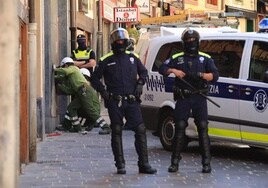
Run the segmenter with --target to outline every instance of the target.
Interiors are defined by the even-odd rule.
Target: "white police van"
[[[252,147],[267,148],[268,146],[268,85],[268,33],[262,32],[257,32],[242,33],[230,28],[214,28],[208,29],[198,28],[201,37],[200,50],[212,56],[219,70],[220,76],[219,80],[214,84],[210,85],[208,98],[220,106],[220,108],[208,101],[209,127],[209,133],[211,140],[220,141],[229,141],[248,145]],[[184,29],[180,28],[174,28],[170,29],[162,28],[162,35],[146,40],[140,40],[137,46],[136,50],[148,70],[149,75],[143,90],[142,101],[141,105],[145,123],[148,129],[155,130],[159,137],[162,145],[166,150],[170,151],[172,140],[174,136],[174,123],[172,115],[175,105],[173,98],[172,88],[174,80],[174,74],[165,79],[158,73],[158,69],[163,62],[173,54],[182,51],[182,45],[180,35]],[[187,137],[187,141],[195,140],[198,136],[193,120],[191,117],[186,131]]]

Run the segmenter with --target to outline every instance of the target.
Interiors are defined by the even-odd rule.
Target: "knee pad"
[[[135,133],[140,134],[142,134],[146,132],[146,127],[143,125],[145,124],[141,124],[139,125],[135,128],[134,129]]]
[[[200,131],[204,131],[208,130],[208,125],[207,121],[201,121],[197,123],[196,122],[198,130]]]
[[[175,129],[181,130],[185,130],[187,126],[187,122],[186,122],[182,120],[178,121],[175,123]]]

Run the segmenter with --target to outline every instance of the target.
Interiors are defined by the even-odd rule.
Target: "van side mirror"
[[[268,71],[267,69],[264,75],[264,82],[267,83],[268,83]]]

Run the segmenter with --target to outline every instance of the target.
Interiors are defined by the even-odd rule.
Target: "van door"
[[[220,39],[215,40],[215,36],[213,39],[205,38],[207,39],[202,39],[200,46],[200,50],[212,56],[217,67],[219,71],[220,78],[216,83],[210,86],[209,95],[211,99],[218,103],[221,107],[219,108],[214,105],[208,101],[209,127],[209,134],[212,139],[221,140],[226,140],[230,141],[241,142],[241,138],[239,120],[240,113],[239,104],[240,88],[241,80],[239,79],[240,73],[240,68],[242,60],[242,56],[245,44],[245,40],[236,38],[232,39],[229,38],[219,37]]]
[[[241,92],[240,100],[240,104],[241,134],[243,142],[249,145],[262,146],[268,146],[268,108],[267,110],[268,102],[268,84],[265,80],[265,73],[268,69],[268,41],[252,40],[249,45],[250,49],[247,50],[248,52],[252,52],[247,54],[248,57],[244,57],[248,60],[248,66],[244,66],[244,74],[241,83],[240,94]]]

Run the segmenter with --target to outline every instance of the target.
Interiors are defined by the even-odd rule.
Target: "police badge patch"
[[[132,57],[130,57],[130,60],[131,64],[134,64],[134,58]]]
[[[266,110],[268,101],[267,100],[267,95],[265,91],[263,90],[259,90],[255,93],[254,98],[254,106],[256,110],[256,111],[260,112],[264,112]]]
[[[204,57],[200,57],[199,59],[200,63],[203,63],[204,61]]]

